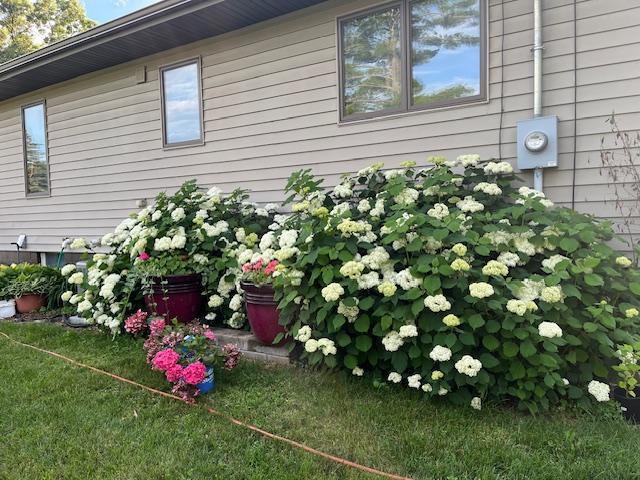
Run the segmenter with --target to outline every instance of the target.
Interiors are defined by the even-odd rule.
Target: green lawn
[[[337,374],[325,374],[301,369],[263,366],[246,362],[231,374],[221,374],[217,391],[199,401],[267,430],[376,468],[421,479],[569,479],[640,478],[640,464],[637,458],[640,441],[640,428],[629,426],[619,419],[612,406],[599,408],[595,413],[566,412],[534,417],[487,405],[481,412],[427,401],[418,392],[374,389],[368,382]],[[337,479],[378,478],[322,459],[262,437],[205,412],[70,365],[58,359],[16,345],[0,337],[0,479]],[[161,376],[146,367],[140,342],[124,337],[114,340],[95,331],[75,331],[51,324],[15,324],[3,322],[0,330],[22,341],[56,351],[80,361],[167,391]]]

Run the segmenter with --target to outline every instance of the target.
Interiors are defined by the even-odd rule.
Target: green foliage
[[[65,282],[59,270],[38,264],[23,263],[9,266],[0,265],[0,299],[18,298],[24,295],[33,294],[42,294],[47,296],[48,300],[48,307],[53,308],[60,305],[60,296],[65,287]]]
[[[637,319],[623,312],[639,304],[640,271],[606,245],[614,236],[610,223],[564,208],[555,208],[543,195],[526,187],[517,189],[511,167],[505,163],[479,164],[476,156],[463,156],[464,173],[457,173],[441,158],[433,158],[434,168],[418,169],[409,163],[402,170],[382,172],[379,164],[347,178],[328,196],[315,187],[309,172],[292,177],[287,189],[294,194],[293,215],[282,229],[297,231],[296,255],[282,261],[287,270],[276,280],[282,320],[305,346],[304,356],[312,364],[336,365],[360,374],[368,371],[378,383],[394,371],[429,395],[446,395],[454,403],[467,403],[475,396],[496,400],[513,399],[522,407],[534,412],[567,400],[585,403],[584,388],[594,378],[606,379],[616,358],[616,346],[638,337]],[[431,355],[436,345],[449,350],[449,360]],[[304,271],[302,283],[292,283],[288,272]]]
[[[79,33],[96,25],[94,21],[87,18],[82,3],[78,0],[0,0],[0,64],[49,44]],[[36,35],[43,39],[42,45]]]

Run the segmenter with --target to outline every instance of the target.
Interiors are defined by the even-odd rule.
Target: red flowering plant
[[[255,262],[246,262],[242,267],[242,281],[246,283],[250,283],[258,286],[272,283],[274,274],[278,269],[279,262],[275,258],[267,262],[262,258],[258,258]]]
[[[150,334],[144,344],[144,348],[147,354],[147,363],[155,370],[164,372],[167,381],[173,384],[172,392],[188,402],[194,402],[195,397],[201,393],[200,387],[207,378],[209,368],[213,368],[221,364],[227,370],[232,370],[237,366],[241,354],[237,346],[233,344],[227,344],[221,347],[217,345],[215,333],[208,326],[195,322],[188,324],[168,324],[163,318],[155,318],[149,325]]]

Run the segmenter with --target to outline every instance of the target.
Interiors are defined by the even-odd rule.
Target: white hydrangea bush
[[[124,220],[111,232],[102,237],[99,247],[107,253],[94,253],[90,243],[83,239],[76,239],[70,245],[72,249],[86,250],[92,254],[86,275],[77,271],[74,265],[63,266],[62,272],[67,278],[70,288],[61,298],[66,302],[76,307],[78,314],[107,328],[115,334],[121,330],[126,316],[143,306],[144,279],[179,274],[197,273],[202,275],[206,321],[224,323],[234,328],[241,328],[246,324],[239,283],[242,263],[252,256],[254,247],[260,238],[274,222],[276,206],[272,204],[261,207],[247,201],[248,196],[245,191],[237,190],[225,196],[215,187],[206,191],[198,187],[194,181],[188,181],[172,196],[162,193],[158,195],[154,203]],[[83,293],[74,293],[74,286],[83,287]]]
[[[556,208],[543,194],[526,187],[519,187],[509,162],[481,162],[477,155],[465,155],[454,161],[432,156],[426,169],[407,162],[402,169],[384,171],[380,163],[348,177],[328,193],[308,170],[294,173],[286,186],[293,214],[265,242],[267,254],[281,261],[275,282],[282,320],[299,346],[302,358],[311,364],[344,369],[356,376],[367,375],[379,383],[399,383],[429,396],[442,397],[480,409],[482,399],[513,400],[533,412],[570,399],[580,402],[603,398],[602,389],[594,390],[592,381],[606,381],[618,345],[638,334],[637,319],[624,314],[639,304],[640,276],[637,269],[605,244],[614,235],[609,224],[564,208]]]

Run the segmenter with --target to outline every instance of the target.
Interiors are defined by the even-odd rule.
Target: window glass
[[[411,70],[412,104],[419,105],[444,102],[470,96],[480,95],[481,46],[480,37],[480,9],[479,0],[419,0],[410,3],[411,33],[411,55],[412,65]]]
[[[198,142],[202,139],[201,104],[199,81],[199,64],[198,61],[175,67],[170,67],[162,70],[164,113],[164,145],[171,145],[189,142]]]
[[[46,131],[45,108],[44,103],[23,107],[23,133],[25,164],[25,182],[27,195],[32,194],[40,194],[49,192],[49,174],[47,152],[47,140]]]
[[[402,102],[402,68],[401,27],[401,11],[399,5],[387,9],[376,11],[366,15],[344,21],[342,25],[342,43],[344,86],[343,94],[344,102],[343,109],[345,116],[361,113],[392,109],[400,107]]]
[[[486,47],[483,9],[486,9],[486,0],[397,0],[384,7],[379,7],[339,19],[341,111],[341,118],[352,119],[368,118],[388,113],[395,113],[480,100],[486,92],[486,75],[483,70],[485,66]]]

